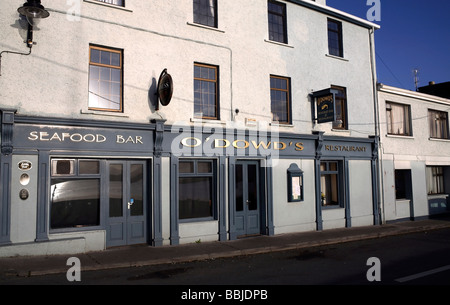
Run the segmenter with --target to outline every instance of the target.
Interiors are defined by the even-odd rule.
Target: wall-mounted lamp
[[[50,13],[46,10],[44,6],[42,6],[40,0],[27,0],[27,2],[21,7],[17,10],[20,15],[25,16],[28,22],[28,27],[27,38],[26,43],[29,49],[29,53],[24,53],[12,51],[4,51],[0,52],[0,77],[1,75],[1,60],[3,53],[6,53],[22,55],[31,55],[31,49],[33,45],[33,27],[36,23],[36,19],[43,19],[49,17]]]
[[[43,19],[49,17],[49,13],[41,4],[41,0],[27,0],[27,2],[23,4],[24,5],[16,10],[22,15],[26,17],[28,22],[28,29],[27,40],[26,42],[29,48],[31,48],[33,44],[33,26],[36,18]]]

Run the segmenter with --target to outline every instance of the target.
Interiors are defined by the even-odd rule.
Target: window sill
[[[273,122],[269,123],[270,126],[279,127],[284,127],[292,128],[296,127],[292,124],[286,124],[280,123]]]
[[[450,139],[440,138],[431,138],[430,136],[429,141],[445,142],[446,142],[450,143]]]
[[[447,194],[428,194],[428,199],[445,199],[449,197],[449,195]]]
[[[407,139],[414,140],[414,137],[413,136],[401,135],[389,134],[384,135],[388,138],[392,138]]]
[[[220,120],[209,119],[197,118],[190,118],[190,122],[193,123],[198,123],[213,124],[217,124],[226,125],[226,122],[224,122]]]
[[[187,22],[187,26],[188,25],[196,27],[205,29],[214,31],[222,33],[224,33],[226,32],[217,28],[204,25],[190,22]]]
[[[84,2],[94,4],[103,6],[107,7],[124,11],[129,12],[133,12],[133,11],[124,7],[116,5],[114,5],[106,3],[93,0],[83,0]]]
[[[294,46],[288,44],[275,41],[267,40],[269,39],[264,39],[265,42],[277,45],[286,47],[290,48],[294,48]]]
[[[349,60],[345,58],[333,55],[327,54],[324,55],[327,57],[328,57],[336,59],[347,62],[349,62]]]
[[[125,114],[117,112],[96,111],[92,110],[85,110],[81,109],[80,112],[80,114],[85,115],[92,115],[103,116],[114,117],[129,118],[129,116]]]

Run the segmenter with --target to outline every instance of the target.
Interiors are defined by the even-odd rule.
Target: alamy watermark
[[[370,21],[381,21],[381,0],[367,0],[367,6],[371,6],[371,7],[367,12],[366,18]]]

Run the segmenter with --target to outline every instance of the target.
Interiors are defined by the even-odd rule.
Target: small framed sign
[[[303,171],[299,168],[297,164],[293,163],[294,164],[291,164],[287,171],[288,187],[288,202],[300,202],[304,200],[303,187]]]

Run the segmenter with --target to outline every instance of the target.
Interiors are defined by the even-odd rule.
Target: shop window
[[[179,162],[179,220],[186,220],[191,219],[200,220],[215,219],[216,201],[215,163],[213,161],[195,160],[183,160]]]
[[[323,161],[320,166],[321,172],[321,202],[323,207],[344,207],[343,192],[343,185],[342,166],[341,162],[335,161]]]
[[[51,171],[52,175],[51,179],[50,196],[50,229],[78,228],[96,226],[100,225],[100,196],[101,196],[99,171],[100,165],[99,161],[91,160],[87,161],[72,159],[53,159],[51,163]]]

